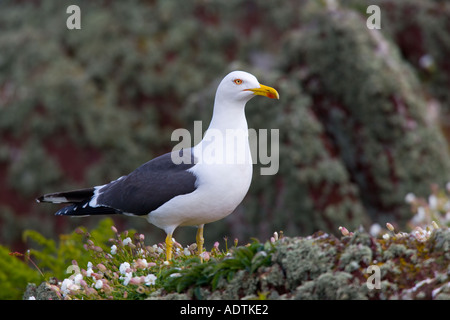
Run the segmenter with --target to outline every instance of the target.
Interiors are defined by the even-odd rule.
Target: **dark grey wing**
[[[172,159],[172,153],[168,153],[153,159],[139,167],[128,175],[120,178],[98,189],[98,194],[95,200],[97,206],[105,206],[124,213],[128,213],[136,215],[145,215],[156,209],[176,196],[191,193],[196,189],[196,176],[187,170],[193,167],[195,163],[193,156],[190,152],[191,149],[187,149],[190,155],[190,162],[177,164]],[[179,151],[182,156],[184,151]]]
[[[195,165],[192,149],[184,149],[176,152],[175,163],[172,158],[173,152],[158,157],[146,163],[129,174],[105,185],[91,188],[46,194],[36,199],[39,202],[64,203],[73,203],[55,212],[56,215],[65,215],[76,216],[127,213],[138,215],[144,215],[149,213],[176,196],[191,193],[196,189],[196,176],[187,170]]]

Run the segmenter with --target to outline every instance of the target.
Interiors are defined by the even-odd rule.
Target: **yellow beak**
[[[260,95],[265,96],[272,99],[279,99],[279,95],[277,91],[273,88],[264,85],[260,85],[260,88],[246,89],[244,90],[253,92],[254,95]]]

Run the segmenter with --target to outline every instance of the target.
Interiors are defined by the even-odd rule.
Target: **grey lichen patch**
[[[42,282],[37,288],[35,284],[30,284],[28,285],[24,294],[23,297],[24,300],[28,300],[32,299],[39,300],[60,300],[60,299],[53,289],[52,290],[51,284],[47,282]]]
[[[388,249],[384,251],[383,256],[384,259],[387,260],[391,259],[395,257],[404,256],[413,256],[414,254],[414,250],[408,249],[402,244],[391,244]]]
[[[304,238],[294,238],[287,240],[286,244],[279,246],[274,258],[275,261],[279,263],[281,267],[284,271],[286,276],[286,288],[293,289],[303,282],[313,279],[332,268],[334,263],[334,256],[336,252],[335,248],[331,247],[323,249],[314,242],[317,240]]]
[[[237,272],[234,278],[230,282],[227,286],[224,292],[223,297],[225,299],[240,299],[238,298],[251,295],[257,292],[258,286],[258,278],[254,276],[243,270]]]
[[[398,265],[399,264],[397,264],[391,260],[389,260],[387,261],[381,265],[380,264],[380,268],[381,278],[384,279],[389,273],[389,277],[402,275],[401,274],[401,271]]]
[[[434,250],[438,252],[442,252],[442,259],[447,259],[445,260],[450,261],[450,234],[447,230],[443,229],[437,229],[434,233],[430,239]]]
[[[285,277],[283,271],[281,267],[277,262],[273,266],[267,267],[261,270],[260,283],[261,281],[261,291],[263,292],[267,292],[275,288],[275,289],[279,288],[283,288],[285,283]]]
[[[345,272],[335,272],[337,273],[328,272],[321,275],[315,280],[306,282],[297,288],[292,296],[293,299],[331,299],[335,300],[337,299],[341,300],[356,299],[367,299],[367,286],[360,283],[349,273]]]
[[[370,265],[372,261],[372,251],[369,247],[359,244],[356,245],[352,244],[347,247],[342,254],[339,260],[339,265],[344,267],[345,272],[352,272],[357,270],[361,268],[363,263],[365,267],[366,266]]]

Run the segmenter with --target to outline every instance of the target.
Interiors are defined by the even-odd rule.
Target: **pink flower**
[[[103,264],[99,263],[97,266],[97,267],[101,272],[105,272],[107,269]]]
[[[147,263],[146,259],[137,259],[137,261],[135,263],[135,267],[139,269],[144,269],[148,267],[148,263]]]
[[[348,230],[344,227],[340,226],[339,229],[344,236],[348,236],[350,234]]]
[[[135,285],[139,285],[141,282],[141,278],[139,277],[134,277],[130,279],[129,283]]]
[[[205,251],[201,253],[201,257],[206,261],[208,261],[210,258],[210,256],[209,252]]]

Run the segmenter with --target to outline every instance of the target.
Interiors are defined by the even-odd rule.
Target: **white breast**
[[[174,228],[178,226],[199,225],[217,221],[232,213],[242,201],[248,191],[252,177],[252,162],[247,137],[243,145],[226,143],[222,144],[218,141],[205,141],[194,147],[194,155],[199,162],[189,170],[197,177],[197,189],[192,193],[175,197],[168,202],[149,214],[148,218],[151,223],[165,230]],[[224,156],[221,160],[218,156],[221,152]]]

